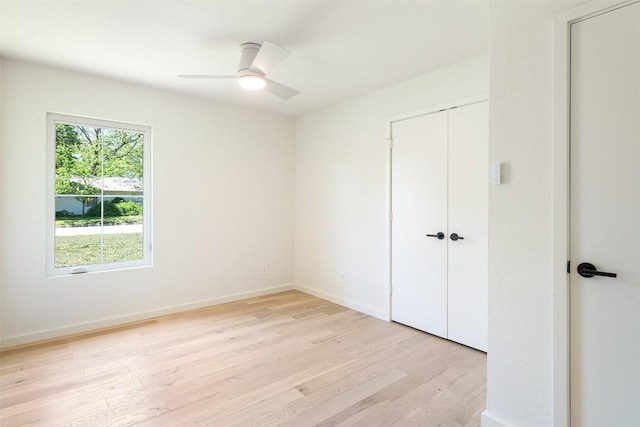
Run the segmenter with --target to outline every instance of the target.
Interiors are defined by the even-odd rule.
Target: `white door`
[[[487,249],[488,229],[488,101],[449,110],[449,142],[448,223],[449,227],[448,256],[448,339],[485,351],[487,350],[487,309],[488,257]],[[456,240],[450,239],[453,232],[461,237]]]
[[[571,412],[572,426],[593,426],[640,427],[640,4],[636,3],[574,24],[571,29],[571,265],[570,273],[571,325]],[[594,270],[618,274],[616,278],[602,276],[583,277],[576,271],[581,263],[586,276]]]
[[[447,338],[447,241],[444,237],[447,233],[447,112],[444,111],[392,123],[393,140],[391,181],[393,218],[392,225],[392,320]],[[436,235],[443,232],[441,240],[426,234]]]

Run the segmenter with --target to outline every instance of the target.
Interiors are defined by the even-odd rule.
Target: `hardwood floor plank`
[[[332,417],[332,414],[340,413],[344,410],[360,402],[401,378],[407,375],[398,370],[392,370],[390,371],[382,371],[360,380],[354,384],[350,384],[341,389],[339,394],[332,398],[307,409],[303,412],[297,414],[301,416],[291,420],[283,425],[288,427],[305,426],[315,426],[320,424],[327,419]]]
[[[0,375],[0,393],[3,388],[9,387],[13,384],[19,383],[24,381],[31,376],[31,371],[28,369],[17,369],[12,372],[8,372],[4,374]]]
[[[4,427],[23,426],[51,426],[67,424],[69,420],[86,416],[107,409],[107,404],[104,398],[92,401],[86,402],[81,401],[75,402],[73,406],[63,409],[53,406],[17,414],[11,417],[3,418],[0,425]]]
[[[15,421],[20,420],[19,424],[28,424],[43,419],[43,413],[50,419],[54,415],[67,412],[81,406],[92,404],[98,401],[103,401],[107,404],[111,397],[108,392],[102,387],[95,389],[89,389],[74,393],[68,392],[51,395],[47,395],[40,398],[18,404],[10,407],[4,408],[0,412],[0,425],[4,425],[6,419],[10,419]],[[116,396],[141,388],[141,384],[137,380],[132,380],[127,382],[119,383],[117,387],[113,387],[112,393]],[[108,409],[106,405],[101,409]]]
[[[264,423],[269,423],[269,418],[274,417],[273,408],[279,408],[277,412],[281,419],[293,414],[286,412],[286,404],[301,397],[300,393],[296,389],[289,388],[280,393],[263,398],[259,400],[253,400],[250,404],[234,406],[236,410],[232,411],[225,416],[215,415],[217,416],[206,418],[206,425],[235,426],[241,427],[248,426],[260,426]]]
[[[32,425],[41,426],[75,425],[104,426],[140,425],[161,426],[203,425],[208,426],[382,426],[437,425],[463,427],[478,427],[485,400],[486,376],[486,354],[415,330],[399,324],[386,322],[297,291],[289,291],[165,316],[115,328],[0,352],[0,426]]]
[[[105,384],[118,383],[132,378],[127,367],[120,367],[115,370],[111,370],[94,376],[84,376],[81,371],[78,375],[72,375],[60,377],[48,378],[38,383],[30,383],[25,386],[3,391],[0,397],[0,408],[4,408],[36,399],[43,396],[53,395],[64,392],[76,390],[83,390],[97,386],[101,387]]]
[[[265,366],[271,361],[276,364],[278,360],[284,359],[297,351],[297,347],[292,346],[290,342],[280,348],[274,347],[275,352],[257,352],[244,360],[234,359],[230,360],[226,363],[220,363],[221,370],[215,370],[201,376],[197,376],[189,382],[184,382],[172,388],[171,393],[166,399],[171,408],[176,408],[195,401],[207,396],[219,393],[228,400],[243,394],[237,390],[241,388],[247,393],[261,388],[258,383],[247,383],[252,380],[246,373],[252,371],[261,372],[267,370]],[[271,382],[267,381],[267,386]]]
[[[451,372],[445,371],[427,380],[421,380],[420,384],[416,386],[417,381],[408,381],[410,377],[406,376],[385,388],[371,395],[327,419],[324,423],[318,424],[322,426],[330,426],[340,424],[358,426],[378,426],[383,427],[391,425],[417,407],[428,403],[430,399],[438,395],[441,389],[453,379]],[[385,410],[380,411],[381,407]],[[348,422],[351,418],[355,419]]]

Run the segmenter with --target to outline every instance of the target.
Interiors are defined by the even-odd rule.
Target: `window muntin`
[[[55,114],[48,114],[48,143],[50,168],[49,203],[48,275],[55,275],[115,269],[146,265],[151,264],[150,183],[150,127]]]

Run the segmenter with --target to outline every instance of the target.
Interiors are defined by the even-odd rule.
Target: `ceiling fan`
[[[299,91],[269,79],[266,76],[270,70],[279,64],[290,55],[289,51],[266,40],[262,45],[251,42],[244,43],[240,45],[241,58],[237,75],[180,75],[178,76],[187,79],[237,79],[239,85],[244,88],[250,90],[258,90],[263,88],[284,100],[287,100],[300,93]]]

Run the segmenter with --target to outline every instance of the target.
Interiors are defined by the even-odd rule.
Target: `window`
[[[49,276],[126,268],[151,264],[151,192],[150,147],[151,131],[150,127],[50,113],[47,115],[48,181],[48,239],[47,272]]]

